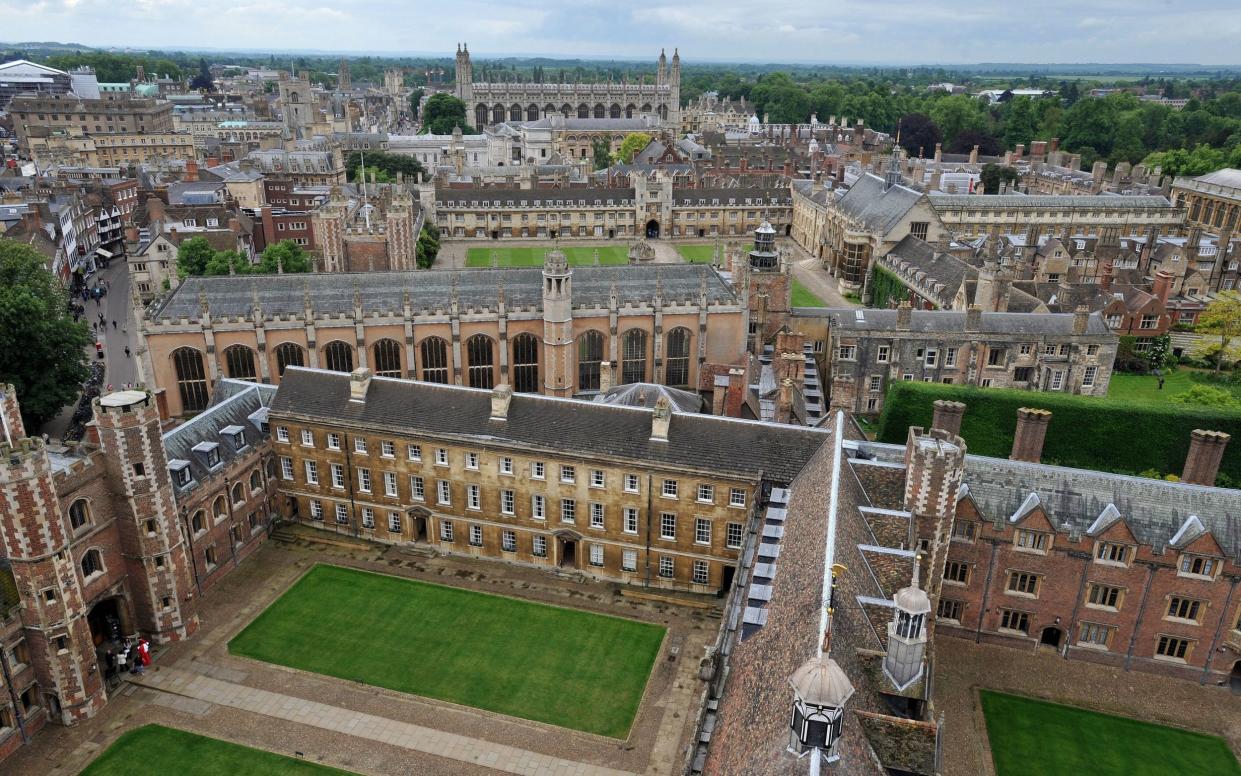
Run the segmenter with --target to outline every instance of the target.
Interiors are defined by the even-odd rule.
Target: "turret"
[[[924,430],[918,427],[911,427],[908,433],[905,456],[906,476],[904,499],[904,509],[912,514],[918,538],[927,540],[930,551],[927,561],[928,569],[928,583],[926,588],[933,604],[937,604],[949,540],[964,468],[966,449],[965,441],[957,435],[938,429]]]
[[[547,355],[548,363],[545,372],[545,389],[550,395],[567,396],[572,394],[573,382],[571,378],[573,334],[572,313],[572,272],[568,265],[566,255],[559,248],[546,252],[542,276],[543,284],[544,351]]]
[[[803,663],[789,679],[794,695],[790,719],[791,749],[797,753],[811,752],[817,762],[820,757],[832,761],[831,752],[843,729],[845,705],[854,692],[854,688],[845,673],[834,660],[824,655],[819,655]]]
[[[927,641],[927,621],[931,612],[930,597],[919,587],[920,556],[915,556],[912,581],[910,585],[899,590],[894,597],[895,615],[888,625],[887,651],[883,664],[884,674],[892,683],[897,691],[905,690],[923,675]]]
[[[667,79],[667,61],[665,53],[662,48],[658,61],[657,74],[657,85],[662,85],[666,83]]]

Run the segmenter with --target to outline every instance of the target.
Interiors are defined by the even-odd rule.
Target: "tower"
[[[398,185],[392,188],[391,196],[385,212],[388,262],[389,270],[411,270],[416,268],[416,245],[417,237],[414,233],[415,210],[412,197],[403,185],[403,179],[398,172]]]
[[[290,76],[282,71],[277,86],[281,110],[285,126],[290,130],[294,138],[302,138],[305,134],[302,130],[314,123],[315,113],[310,82],[305,74],[298,76]]]
[[[572,272],[568,265],[566,255],[557,248],[548,252],[545,257],[543,272],[543,287],[544,351],[547,363],[545,374],[545,393],[556,396],[572,396],[573,379],[571,380],[573,339],[572,304]]]
[[[456,96],[466,103],[468,116],[473,100],[473,90],[472,67],[468,50],[468,44],[458,44],[455,63],[456,89]]]
[[[657,70],[657,85],[664,85],[667,81],[667,61],[665,53],[662,48],[659,56]]]
[[[680,65],[679,50],[674,48],[674,54],[672,60],[669,82],[670,91],[668,105],[668,113],[665,121],[679,133],[680,127],[680,80],[681,74]]]
[[[902,185],[903,177],[900,167],[899,147],[894,147],[892,154],[889,159],[887,168],[884,179],[884,190],[885,192],[898,185]]]
[[[145,391],[130,390],[111,393],[96,399],[93,408],[110,475],[127,507],[117,518],[119,536],[126,562],[137,628],[156,643],[176,642],[193,634],[198,624],[188,554],[179,524],[171,477],[161,437],[160,416],[153,396]]]
[[[894,597],[895,615],[887,627],[887,651],[883,664],[884,674],[899,692],[906,689],[923,675],[927,643],[926,622],[931,612],[930,599],[919,586],[920,556],[915,556],[913,574],[910,585],[899,590]]]
[[[927,583],[925,587],[932,609],[938,604],[947,552],[965,461],[966,445],[961,437],[940,429],[925,430],[912,426],[908,433],[905,456],[906,476],[904,495],[904,509],[912,514],[918,543],[927,546]],[[928,631],[933,631],[933,619],[924,624]]]
[[[350,66],[348,60],[342,57],[339,62],[337,87],[337,91],[344,92],[352,89]]]
[[[0,536],[23,606],[18,610],[23,632],[42,697],[40,701],[62,724],[71,725],[92,717],[107,701],[102,669],[96,659],[78,567],[70,541],[73,535],[58,498],[52,469],[42,439],[25,437],[13,385],[0,385],[0,418],[4,419],[0,440]]]

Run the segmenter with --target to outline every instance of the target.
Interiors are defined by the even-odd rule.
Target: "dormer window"
[[[190,467],[190,462],[182,459],[174,459],[169,461],[169,469],[173,480],[177,487],[184,487],[190,483],[192,475]]]
[[[1185,554],[1181,556],[1179,567],[1179,575],[1184,576],[1198,577],[1213,580],[1220,567],[1219,559],[1210,557]]]
[[[1014,544],[1018,549],[1031,552],[1045,553],[1050,544],[1049,535],[1044,532],[1025,530],[1017,530],[1014,539]]]
[[[194,452],[198,453],[202,458],[206,467],[210,470],[215,468],[221,465],[221,461],[218,443],[212,442],[202,442],[192,448]]]
[[[220,430],[221,436],[227,439],[232,443],[235,450],[241,450],[247,446],[244,427],[237,425],[230,425]]]
[[[1098,542],[1096,549],[1096,561],[1100,563],[1127,566],[1131,558],[1131,547],[1128,545],[1109,542]]]

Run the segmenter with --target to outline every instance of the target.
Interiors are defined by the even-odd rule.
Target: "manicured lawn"
[[[827,306],[825,302],[813,293],[803,284],[798,280],[794,278],[792,281],[791,302],[793,307],[822,307]]]
[[[1049,776],[1053,774],[1089,774],[1093,776],[1168,776],[1172,774],[1194,774],[1198,776],[1240,776],[1241,768],[1228,746],[1221,738],[1031,699],[984,690],[980,693],[997,776]]]
[[[617,738],[626,738],[665,631],[656,625],[326,565],[317,565],[230,642],[230,652],[259,660]]]
[[[178,776],[241,776],[245,774],[263,774],[271,776],[345,776],[348,772],[265,751],[158,725],[147,725],[124,733],[82,772],[80,776],[136,776],[140,774],[174,774]]]
[[[707,244],[709,245],[677,245],[677,252],[688,262],[693,263],[711,263],[715,257],[716,246]]]
[[[1110,379],[1108,394],[1109,398],[1156,403],[1166,402],[1173,396],[1187,391],[1194,385],[1199,383],[1231,390],[1241,400],[1241,383],[1231,383],[1213,380],[1210,371],[1195,370],[1182,367],[1164,375],[1165,381],[1162,391],[1158,386],[1158,378],[1152,375],[1140,375],[1115,372]]]
[[[500,247],[474,247],[468,249],[466,267],[489,267],[493,266],[512,267],[542,266],[545,253],[554,248],[548,247]],[[622,265],[628,263],[628,247],[623,245],[612,246],[566,246],[561,248],[572,266],[594,265],[597,250],[600,265]]]

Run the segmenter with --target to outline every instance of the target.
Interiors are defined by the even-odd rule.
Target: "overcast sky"
[[[552,55],[654,59],[661,47],[679,47],[684,59],[778,62],[970,63],[983,62],[1131,62],[1241,64],[1241,0],[870,0],[866,2],[783,0],[628,0],[509,0],[503,3],[480,0],[237,0],[233,3],[183,0],[0,0],[0,39],[8,41],[58,41],[100,46],[282,50],[307,49],[359,52],[453,53],[455,41],[466,40],[476,58],[531,53]]]

